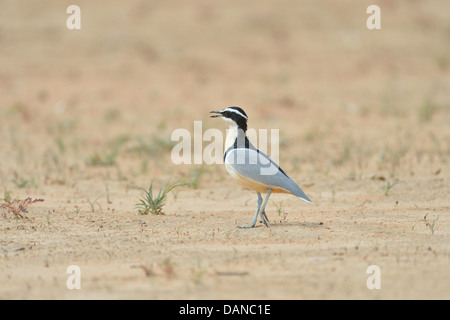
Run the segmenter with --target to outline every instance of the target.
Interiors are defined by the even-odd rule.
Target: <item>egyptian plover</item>
[[[234,106],[218,111],[211,111],[213,118],[219,117],[231,124],[226,139],[225,144],[224,163],[227,171],[239,184],[252,190],[256,191],[258,197],[257,202],[257,208],[252,223],[247,226],[237,226],[240,228],[250,228],[254,227],[259,213],[263,223],[267,226],[269,221],[265,212],[265,208],[269,198],[272,193],[286,193],[294,195],[309,203],[312,203],[308,197],[300,188],[271,157],[258,149],[249,141],[246,135],[248,117],[243,109]],[[268,193],[263,201],[261,193]]]

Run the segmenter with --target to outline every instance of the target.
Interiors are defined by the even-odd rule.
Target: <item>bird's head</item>
[[[244,130],[244,133],[247,129],[247,124],[248,118],[245,112],[242,108],[234,106],[226,108],[220,111],[210,111],[215,115],[211,115],[211,118],[215,118],[219,117],[228,122],[234,123],[238,128]]]

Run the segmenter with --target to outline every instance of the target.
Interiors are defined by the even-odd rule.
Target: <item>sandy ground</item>
[[[381,9],[381,30],[366,29],[366,9],[372,1],[255,1],[214,4],[209,1],[108,1],[77,1],[81,9],[81,30],[66,29],[67,4],[60,1],[0,1],[0,204],[28,198],[45,200],[30,205],[23,219],[0,209],[0,299],[450,299],[450,54],[449,1],[376,1]],[[248,231],[235,226],[250,223],[256,204],[256,194],[235,185],[222,165],[174,165],[171,160],[171,132],[180,127],[193,132],[194,121],[202,121],[203,128],[227,129],[223,121],[209,118],[208,111],[238,104],[248,112],[250,128],[280,129],[280,164],[313,201],[312,206],[290,195],[272,195],[267,208],[270,228],[260,224]],[[139,215],[135,206],[153,179],[156,189],[171,177],[192,183],[169,193],[163,215]],[[69,265],[81,268],[81,289],[68,290]],[[381,289],[367,289],[368,266],[379,266]]]

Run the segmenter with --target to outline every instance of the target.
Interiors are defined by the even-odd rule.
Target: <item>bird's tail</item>
[[[297,184],[291,179],[288,179],[291,181],[289,181],[287,190],[293,194],[294,195],[300,198],[306,202],[311,203],[313,202],[309,199],[309,198]]]

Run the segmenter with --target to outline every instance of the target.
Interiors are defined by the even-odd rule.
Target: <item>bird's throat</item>
[[[230,124],[229,129],[227,129],[225,144],[225,150],[227,150],[235,143],[236,139],[238,136],[238,126],[235,124]]]
[[[238,126],[235,124],[231,124],[228,130],[227,131],[225,143],[225,151],[229,149],[229,148],[233,146],[238,147],[244,147],[248,145],[248,141],[246,138],[246,132]]]

